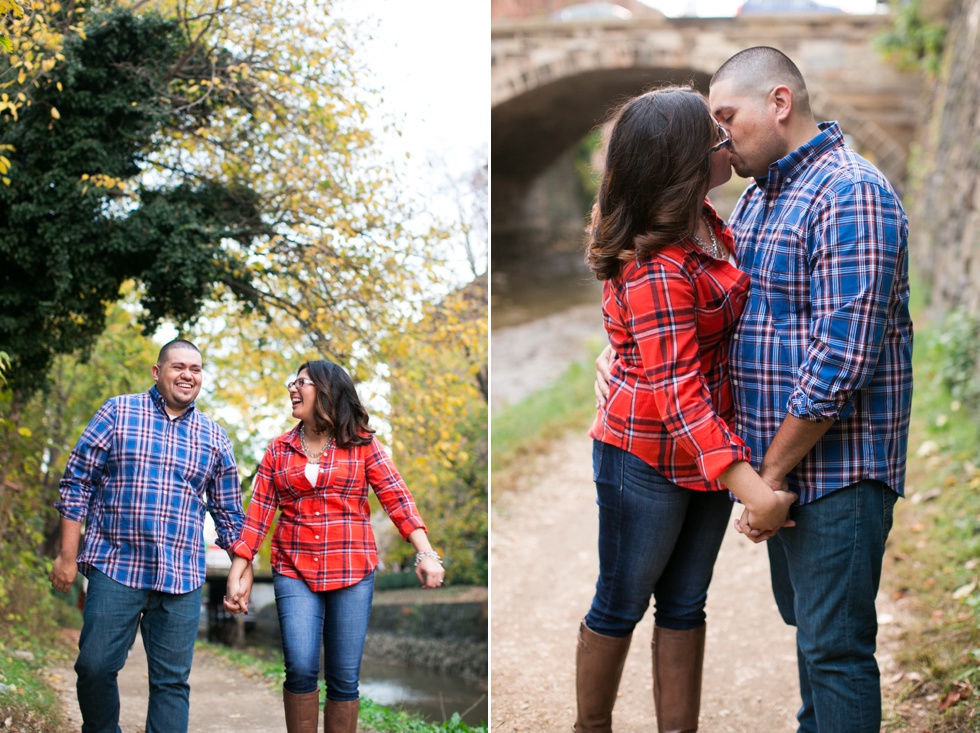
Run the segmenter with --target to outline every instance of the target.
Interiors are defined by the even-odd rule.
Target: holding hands
[[[779,481],[760,473],[760,478],[768,484],[776,497],[776,501],[772,508],[776,515],[764,515],[758,511],[754,512],[747,506],[743,509],[742,515],[735,520],[735,527],[737,531],[756,543],[768,540],[775,535],[779,528],[795,526],[795,522],[789,518],[788,513],[790,508],[798,497],[795,493],[788,491],[785,478]],[[782,520],[772,526],[771,520],[782,516]]]
[[[232,560],[232,566],[229,572],[226,588],[226,593],[223,603],[225,611],[235,615],[248,612],[248,603],[254,579],[253,569],[250,563],[242,557],[234,556]]]

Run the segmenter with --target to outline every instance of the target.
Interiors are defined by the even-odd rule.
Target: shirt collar
[[[767,177],[755,179],[761,190],[766,190],[769,182],[776,183],[788,179],[796,178],[800,172],[812,166],[817,159],[833,149],[844,145],[844,137],[839,125],[836,121],[818,123],[820,132],[806,143],[787,155],[773,163],[769,167]]]
[[[300,437],[300,428],[303,422],[298,422],[292,429],[285,434],[285,442],[289,445],[298,453],[305,455],[305,452],[303,451]]]

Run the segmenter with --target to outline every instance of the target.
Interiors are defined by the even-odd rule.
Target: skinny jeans
[[[695,491],[676,485],[647,463],[630,453],[610,444],[593,441],[593,470],[599,510],[599,575],[591,607],[585,618],[587,627],[598,634],[615,637],[627,637],[643,617],[653,597],[655,624],[664,628],[683,630],[697,628],[705,624],[705,603],[714,565],[732,512],[732,502],[727,491]]]

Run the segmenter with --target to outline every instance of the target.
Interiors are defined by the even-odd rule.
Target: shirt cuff
[[[838,400],[829,399],[817,400],[812,399],[798,388],[790,395],[786,411],[791,415],[799,419],[811,422],[823,422],[829,420],[845,420],[853,411],[853,401],[844,395],[840,395]]]
[[[402,538],[407,541],[410,534],[417,529],[423,529],[427,534],[427,529],[421,518],[417,516],[412,516],[403,521],[398,527],[399,532]]]
[[[83,505],[80,506],[69,504],[63,501],[54,502],[54,507],[62,518],[72,521],[80,523],[84,521],[87,515],[87,506]]]
[[[238,540],[231,544],[230,551],[231,553],[237,556],[246,559],[250,564],[254,558],[254,554],[247,544],[243,540]]]
[[[697,463],[702,474],[707,480],[712,481],[718,480],[721,474],[734,463],[740,461],[749,461],[751,454],[750,449],[743,444],[733,444],[705,451],[697,457]]]

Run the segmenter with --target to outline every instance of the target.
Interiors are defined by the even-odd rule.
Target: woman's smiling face
[[[303,368],[291,382],[288,388],[293,417],[302,421],[307,425],[311,427],[315,425],[315,403],[318,391],[310,378],[309,372]]]

